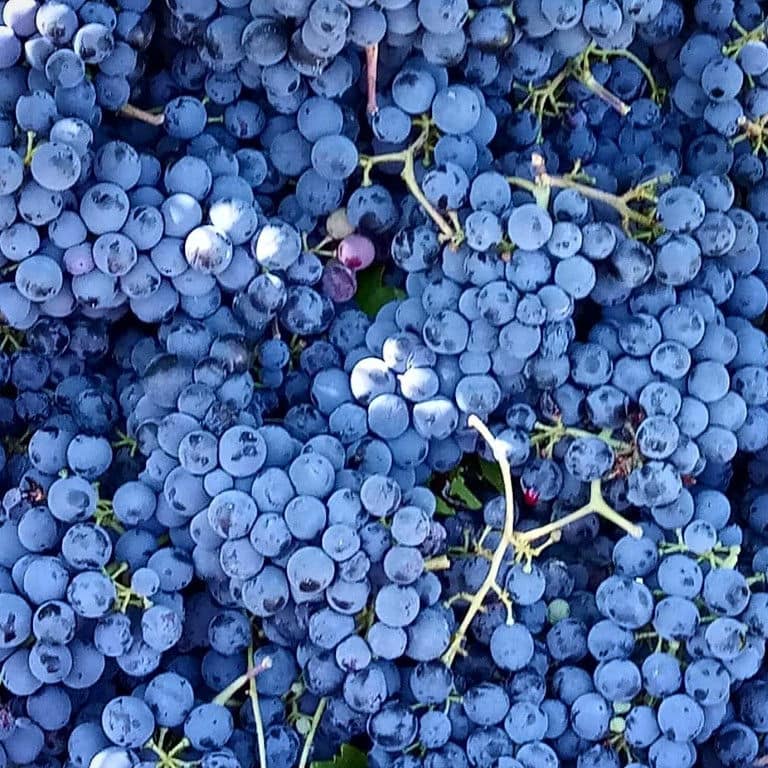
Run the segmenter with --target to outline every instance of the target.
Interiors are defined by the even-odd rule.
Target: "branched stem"
[[[0,325],[0,352],[4,351],[10,347],[15,351],[21,349],[25,334],[7,325]]]
[[[468,426],[476,430],[486,442],[500,467],[504,487],[506,510],[503,530],[489,567],[488,573],[479,590],[471,596],[467,610],[448,647],[442,657],[443,664],[450,667],[458,654],[463,651],[463,643],[472,621],[482,607],[488,592],[499,586],[497,579],[502,563],[514,536],[514,499],[511,472],[504,445],[497,440],[490,430],[474,413],[468,417]]]
[[[520,106],[533,112],[540,122],[538,139],[542,138],[542,121],[546,116],[555,117],[569,104],[560,99],[570,77],[579,82],[596,96],[601,99],[622,116],[629,114],[630,107],[595,78],[590,67],[590,57],[600,50],[591,44],[579,55],[566,64],[559,73],[542,85],[538,86],[519,86],[526,94],[522,100]]]
[[[305,739],[298,766],[298,768],[307,768],[309,762],[312,746],[316,732],[321,720],[327,704],[327,700],[324,696],[319,701],[314,714],[312,718],[310,727]]]
[[[530,542],[543,538],[591,514],[598,514],[628,534],[636,538],[642,537],[643,533],[640,527],[630,522],[616,512],[606,503],[602,494],[602,481],[598,479],[590,482],[590,497],[588,503],[566,516],[546,525],[519,533],[520,540]]]
[[[723,45],[722,50],[723,55],[730,57],[735,57],[740,53],[744,46],[751,42],[765,41],[768,37],[768,27],[765,20],[749,31],[737,21],[733,20],[732,27],[740,34],[735,39]]]
[[[135,456],[138,450],[138,441],[133,437],[118,429],[116,430],[117,440],[112,442],[112,447],[116,449],[124,448],[128,449],[131,457]]]
[[[600,440],[610,447],[621,452],[630,450],[632,446],[628,443],[611,437],[610,431],[606,430],[598,433],[594,433],[578,428],[566,426],[561,421],[551,425],[540,422],[536,422],[530,441],[535,445],[543,442],[545,446],[559,442],[566,437],[581,438],[595,438]]]
[[[455,230],[442,214],[438,211],[426,197],[421,189],[415,174],[415,158],[428,142],[431,128],[431,123],[428,117],[424,116],[415,122],[421,129],[414,142],[401,151],[371,155],[361,155],[359,160],[362,170],[362,185],[367,186],[371,184],[370,174],[374,166],[385,163],[399,163],[403,166],[400,175],[410,192],[437,226],[445,240],[457,245],[462,241],[464,235],[459,228]]]
[[[736,144],[744,140],[748,140],[752,148],[754,154],[768,154],[768,113],[752,121],[744,115],[739,120],[739,126],[742,132],[732,139],[732,143]]]
[[[161,768],[192,768],[200,763],[196,761],[184,761],[177,757],[192,746],[188,738],[184,737],[173,747],[168,750],[164,747],[168,732],[168,728],[161,728],[158,733],[157,737],[150,740],[145,746],[157,756],[157,765]],[[251,644],[248,650],[248,670],[237,678],[214,698],[211,702],[225,707],[243,686],[248,682],[251,692],[251,700],[255,701],[255,679],[259,673],[271,667],[271,658],[265,658],[257,668],[253,663],[253,649]],[[257,742],[259,750],[260,768],[267,768],[266,759],[266,751],[264,745],[263,727],[257,706],[254,710],[257,732]]]
[[[506,612],[506,623],[510,625],[514,622],[514,613],[513,604],[508,592],[500,587],[497,583],[493,582],[492,588],[499,600],[505,608]]]
[[[526,85],[517,85],[526,93],[518,105],[520,109],[528,109],[534,114],[539,122],[538,139],[541,140],[543,135],[543,128],[542,123],[545,116],[553,117],[558,115],[560,111],[568,106],[566,102],[561,101],[560,96],[568,73],[565,69],[540,86],[534,86],[530,83]]]
[[[120,534],[124,533],[125,529],[115,515],[112,502],[108,499],[98,498],[94,518],[96,524],[106,528],[110,528]],[[98,486],[96,488],[98,494]]]
[[[157,114],[134,106],[130,104],[125,104],[118,112],[127,117],[138,120],[157,127],[162,126],[166,117],[163,112]]]
[[[477,431],[487,444],[499,466],[503,483],[505,503],[505,515],[501,534],[491,557],[487,575],[476,593],[460,593],[449,604],[460,600],[467,602],[467,609],[447,648],[440,660],[447,666],[451,666],[457,655],[464,653],[464,642],[471,623],[477,614],[484,611],[484,603],[489,593],[493,592],[507,609],[507,623],[513,623],[513,603],[498,581],[499,572],[510,548],[514,550],[516,560],[527,565],[549,546],[560,540],[562,530],[567,526],[591,514],[597,514],[636,538],[642,537],[642,529],[627,520],[608,505],[603,498],[600,480],[592,481],[590,488],[590,498],[587,504],[565,517],[534,529],[518,532],[514,526],[515,509],[511,470],[504,443],[498,441],[491,431],[474,413],[468,419],[468,426]]]
[[[666,95],[664,90],[658,84],[650,69],[637,55],[625,48],[617,49],[604,49],[593,47],[589,50],[593,56],[599,60],[605,61],[610,58],[622,57],[632,62],[641,71],[648,83],[650,89],[651,97],[656,103],[662,103]]]
[[[548,194],[550,189],[574,189],[590,200],[608,205],[613,208],[620,214],[623,227],[628,234],[632,234],[633,226],[652,234],[659,234],[659,225],[655,218],[655,200],[654,190],[657,185],[668,180],[668,176],[661,176],[647,181],[621,195],[617,195],[583,183],[568,176],[554,175],[547,173],[542,155],[534,154],[532,160],[534,180],[525,179],[520,177],[508,177],[508,182],[512,185],[525,189],[535,196],[537,203],[542,204],[542,199],[548,200]],[[631,207],[633,203],[641,203],[650,207],[650,211],[644,212]],[[546,190],[546,196],[541,196],[541,190]]]

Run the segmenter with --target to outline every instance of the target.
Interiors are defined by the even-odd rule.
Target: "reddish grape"
[[[342,303],[351,299],[355,296],[357,289],[357,282],[354,272],[336,260],[329,260],[324,267],[321,281],[323,293],[334,302],[338,303]]]
[[[337,251],[337,258],[343,265],[355,271],[367,268],[373,262],[375,255],[375,250],[373,244],[367,237],[357,234],[353,234],[344,238],[339,244]]]
[[[524,489],[524,500],[527,506],[534,506],[539,502],[540,494],[538,490],[532,487]]]

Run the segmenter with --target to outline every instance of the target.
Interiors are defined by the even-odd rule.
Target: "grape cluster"
[[[768,128],[768,19],[755,0],[174,0],[0,0],[0,768],[325,768],[573,768],[757,768],[765,764],[768,727],[768,338],[762,323],[768,304]]]

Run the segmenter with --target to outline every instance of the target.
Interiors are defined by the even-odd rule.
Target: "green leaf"
[[[367,759],[364,753],[352,745],[345,744],[341,746],[340,753],[335,756],[332,760],[326,761],[317,761],[312,763],[312,768],[367,768]]]
[[[478,510],[482,508],[482,503],[472,491],[468,487],[464,479],[463,474],[459,473],[452,478],[449,488],[449,495],[463,503],[464,507],[472,511]]]
[[[504,485],[500,469],[496,463],[487,461],[479,457],[480,469],[482,477],[496,489],[498,493],[504,493]]]
[[[390,301],[405,297],[405,293],[400,289],[393,286],[385,285],[383,279],[385,267],[381,265],[375,265],[357,273],[357,290],[356,299],[359,307],[370,317],[374,317],[381,308]]]
[[[436,514],[444,516],[453,516],[456,514],[456,510],[450,505],[440,496],[436,496]]]

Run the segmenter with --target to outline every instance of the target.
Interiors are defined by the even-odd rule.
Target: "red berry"
[[[375,251],[373,243],[366,237],[358,234],[351,234],[346,237],[339,243],[336,254],[339,261],[345,266],[355,271],[364,269],[370,265],[373,261],[375,256]]]
[[[536,488],[532,487],[524,488],[524,500],[525,504],[529,506],[533,506],[537,504],[539,500],[540,496],[539,492]]]

